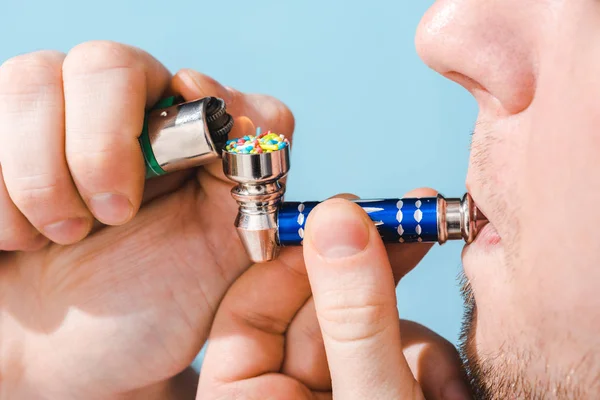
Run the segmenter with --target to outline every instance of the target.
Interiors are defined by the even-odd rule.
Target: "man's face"
[[[480,397],[499,398],[600,398],[600,333],[600,119],[600,0],[440,0],[431,8],[420,25],[417,36],[417,48],[424,61],[438,72],[463,85],[478,100],[480,112],[474,135],[467,185],[477,204],[490,221],[474,243],[464,250],[463,261],[474,304],[472,315],[466,322],[466,344],[464,350]]]

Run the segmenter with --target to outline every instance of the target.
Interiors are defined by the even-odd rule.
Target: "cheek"
[[[564,280],[576,274],[593,274],[599,277],[596,266],[600,264],[600,255],[596,229],[600,224],[600,214],[597,210],[600,203],[600,136],[597,132],[600,127],[600,116],[595,94],[600,92],[600,82],[590,86],[591,81],[579,82],[573,74],[567,82],[563,75],[548,73],[547,84],[539,87],[539,102],[533,105],[531,118],[532,124],[524,144],[528,155],[520,172],[519,191],[523,196],[521,217],[522,225],[521,238],[524,262],[523,273],[538,278],[539,282],[558,286],[547,289],[565,289]]]
[[[520,304],[521,325],[529,332],[531,339],[551,353],[555,342],[566,342],[570,346],[591,345],[590,337],[577,342],[589,332],[597,332],[600,327],[600,298],[597,294],[600,280],[600,249],[597,232],[600,221],[598,206],[600,202],[600,107],[597,98],[600,93],[600,80],[597,73],[600,68],[600,53],[591,40],[583,40],[567,46],[555,44],[556,51],[548,50],[539,73],[536,97],[528,112],[529,128],[522,131],[521,143],[526,153],[518,173],[517,191],[521,200],[519,213],[520,229],[518,239],[519,261],[514,266],[515,298]],[[570,37],[600,37],[598,33],[577,34],[571,31]]]

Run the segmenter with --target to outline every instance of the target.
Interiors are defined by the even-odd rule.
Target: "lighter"
[[[240,238],[251,260],[255,262],[266,262],[276,258],[281,247],[302,245],[306,220],[310,212],[320,202],[284,202],[285,185],[280,181],[288,174],[290,167],[289,143],[268,139],[269,152],[261,151],[261,136],[254,137],[248,137],[238,142],[230,141],[223,153],[223,166],[225,175],[237,184],[232,190],[232,196],[238,202],[239,210],[235,223]],[[442,244],[450,240],[463,240],[467,243],[471,243],[477,234],[479,226],[487,220],[478,210],[469,194],[465,194],[462,198],[446,198],[441,195],[433,197],[360,200],[355,201],[371,218],[384,242],[393,243],[436,242]]]
[[[227,113],[225,104],[222,99],[214,97],[208,97],[189,102],[183,102],[177,97],[170,97],[158,103],[152,110],[147,113],[139,140],[144,155],[147,179],[206,164],[221,158],[221,151],[225,145],[234,122],[232,117]]]

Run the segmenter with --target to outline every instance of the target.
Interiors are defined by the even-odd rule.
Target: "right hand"
[[[304,400],[405,399],[431,399],[450,400],[471,398],[458,353],[452,344],[424,326],[398,318],[396,285],[402,277],[415,267],[431,247],[430,243],[401,244],[385,247],[376,228],[362,208],[343,199],[324,201],[310,212],[306,225],[303,248],[285,248],[277,260],[271,263],[253,265],[232,286],[219,306],[212,329],[205,360],[202,367],[197,399],[300,399]],[[433,196],[435,191],[420,189],[405,195],[409,197]]]
[[[0,66],[0,219],[0,373],[3,398],[110,398],[163,382],[185,369],[201,348],[207,336],[216,307],[232,282],[251,264],[232,225],[238,208],[230,193],[232,183],[223,176],[220,163],[144,182],[144,162],[138,142],[145,111],[168,92],[181,94],[187,101],[211,95],[223,98],[236,121],[232,137],[252,132],[255,125],[291,136],[294,129],[294,117],[282,103],[268,96],[241,94],[197,72],[185,70],[172,77],[165,67],[142,50],[110,42],[91,42],[77,46],[67,54],[47,51],[17,56]]]

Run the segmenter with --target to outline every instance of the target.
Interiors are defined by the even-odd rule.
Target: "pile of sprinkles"
[[[274,133],[269,131],[262,133],[257,129],[257,135],[247,135],[237,139],[227,141],[226,146],[226,150],[231,153],[254,154],[268,153],[282,149],[289,145],[288,139],[283,135]]]

